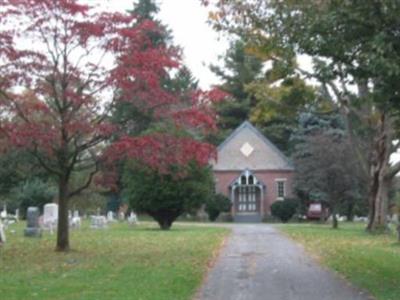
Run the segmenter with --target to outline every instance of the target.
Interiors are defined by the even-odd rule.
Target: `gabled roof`
[[[245,121],[226,138],[226,140],[218,146],[218,161],[213,164],[215,170],[242,170],[246,169],[257,170],[294,170],[293,166],[290,160],[267,138],[255,127],[250,122]],[[247,140],[252,140],[255,151],[247,157],[240,153],[240,148],[242,144],[247,143]]]

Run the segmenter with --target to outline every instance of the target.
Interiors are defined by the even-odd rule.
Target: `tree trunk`
[[[399,224],[396,229],[397,229],[398,238],[398,242],[400,242],[400,224]]]
[[[386,213],[387,215],[388,195],[388,185],[387,181],[379,178],[381,176],[376,176],[372,179],[374,180],[371,186],[372,190],[370,191],[369,198],[369,220],[367,230],[374,233],[384,232],[388,229],[387,224],[387,220]]]
[[[69,230],[68,209],[69,191],[68,184],[69,186],[68,179],[62,178],[59,181],[59,197],[58,201],[59,209],[58,221],[57,236],[57,240],[56,251],[65,252],[69,251],[70,247],[69,242]]]
[[[353,222],[354,218],[354,203],[352,202],[347,204],[347,214],[346,212],[347,221],[352,222]]]
[[[333,219],[332,228],[334,229],[338,229],[338,221],[336,215],[336,214],[333,215]]]
[[[389,166],[389,162],[391,151],[391,142],[392,144],[390,125],[384,113],[381,114],[380,122],[377,133],[377,137],[373,144],[371,164],[370,165],[370,175],[369,194],[368,198],[369,204],[369,222],[367,228],[368,232],[382,232],[387,230],[387,222],[386,215],[387,211],[389,187],[391,179],[388,178]]]
[[[336,205],[334,205],[332,209],[332,228],[334,229],[338,229],[338,225],[337,212]]]
[[[170,220],[164,220],[161,222],[159,222],[160,228],[163,230],[170,230],[172,223],[168,221]]]

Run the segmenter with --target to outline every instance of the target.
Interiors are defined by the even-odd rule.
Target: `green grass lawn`
[[[329,225],[309,224],[297,224],[279,225],[279,228],[290,237],[304,245],[307,251],[315,256],[324,264],[340,273],[350,281],[356,285],[367,290],[378,299],[385,300],[396,300],[400,299],[400,244],[396,242],[395,235],[371,235],[365,232],[365,224],[340,223],[340,229],[336,230],[331,229]]]
[[[8,232],[6,245],[0,248],[0,299],[8,300],[19,299],[75,299],[93,300],[138,299],[191,299],[201,283],[208,264],[216,253],[224,238],[229,233],[228,229],[195,226],[177,225],[167,232],[158,230],[155,224],[147,223],[138,227],[130,227],[126,224],[115,224],[105,230],[92,230],[86,224],[80,229],[71,231],[71,245],[74,250],[67,254],[53,252],[55,245],[55,237],[46,232],[41,239],[23,237],[24,223],[16,225],[12,225],[10,229],[17,229],[14,234]]]

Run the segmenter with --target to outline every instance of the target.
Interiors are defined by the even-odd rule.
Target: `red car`
[[[318,219],[318,220],[322,219],[326,219],[328,216],[328,209],[324,207],[323,206],[321,203],[311,203],[308,208],[306,216],[307,216],[307,219],[315,220]]]

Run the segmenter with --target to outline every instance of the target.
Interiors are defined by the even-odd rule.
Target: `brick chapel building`
[[[288,158],[257,129],[250,123],[246,121],[235,130],[218,148],[218,160],[212,163],[217,193],[221,193],[229,197],[232,203],[231,213],[235,221],[245,221],[260,222],[265,216],[270,214],[270,207],[273,202],[282,200],[292,195],[292,182],[294,169]]]

